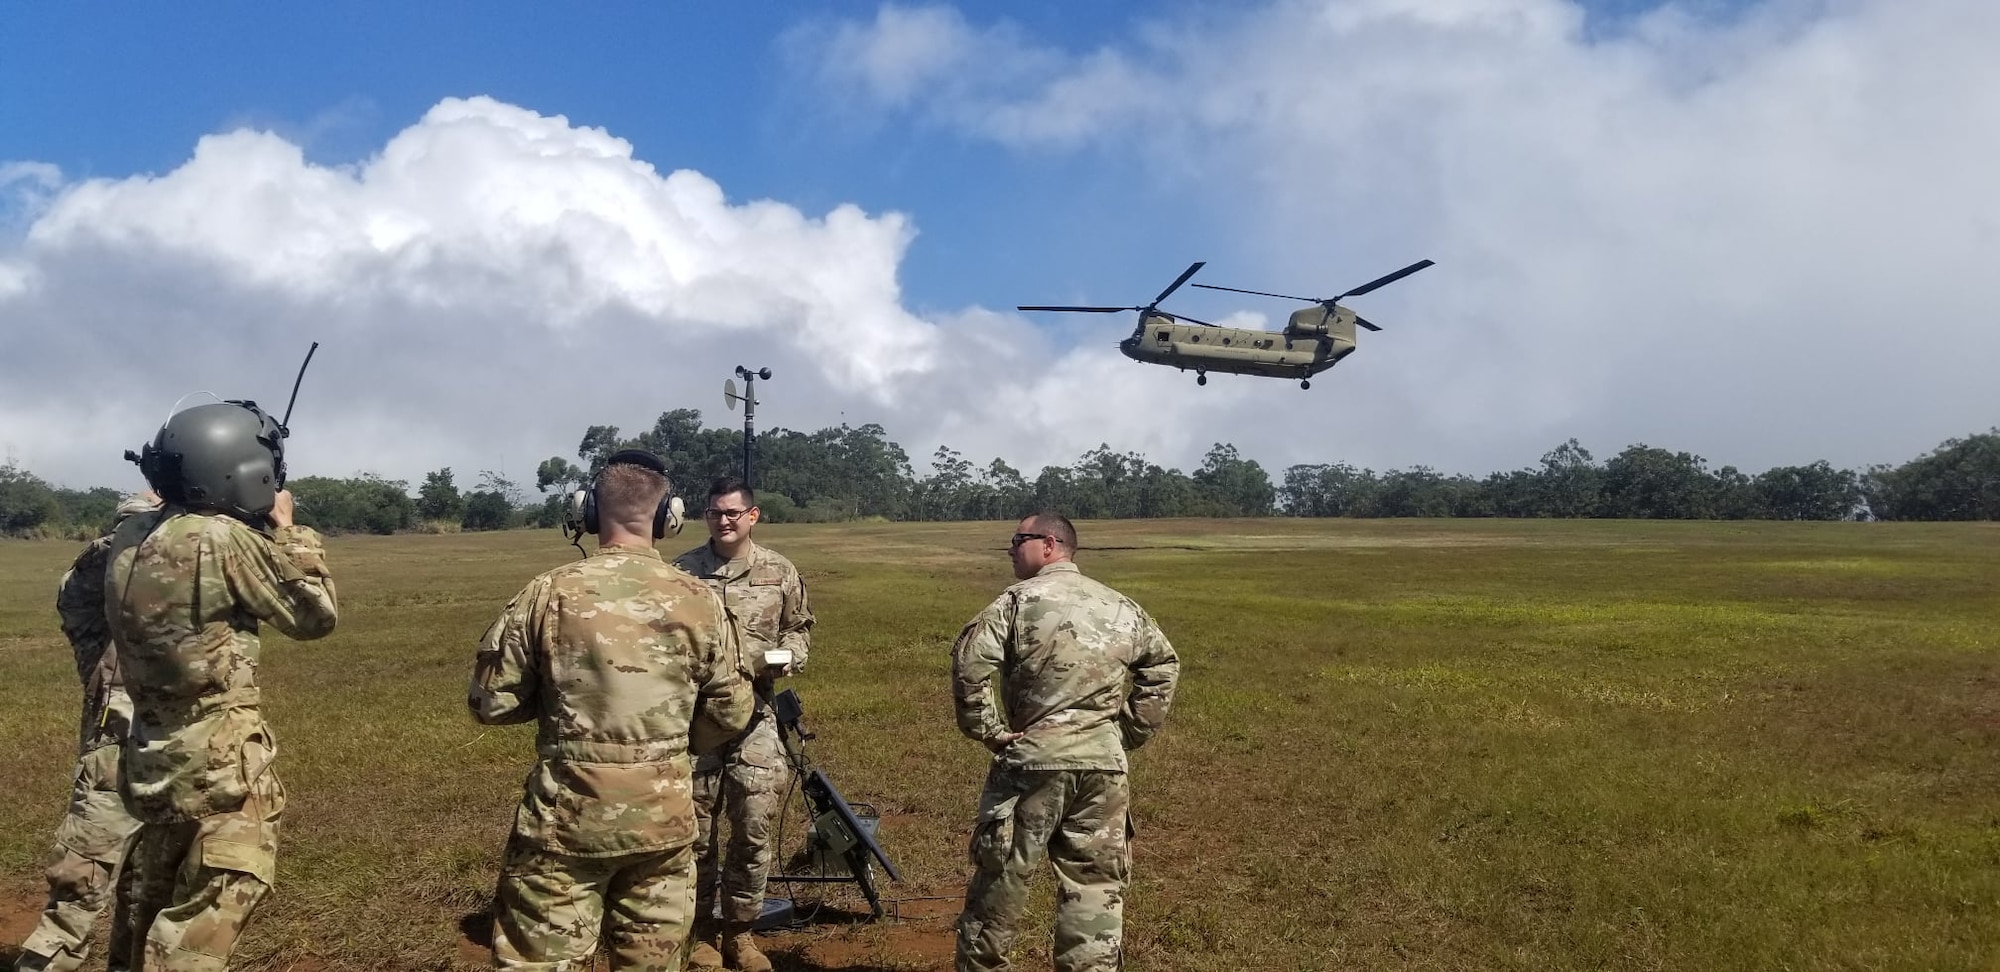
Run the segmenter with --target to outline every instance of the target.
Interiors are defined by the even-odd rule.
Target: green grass
[[[1159,620],[1184,656],[1182,688],[1166,733],[1136,758],[1137,872],[1127,911],[1132,969],[1995,969],[2000,937],[2000,529],[1982,525],[1267,520],[1085,523],[1084,569],[1138,598]],[[473,645],[506,599],[534,573],[574,555],[549,532],[333,540],[344,618],[332,639],[299,646],[271,637],[263,674],[290,795],[277,895],[258,917],[242,951],[246,968],[452,969],[462,919],[483,909],[530,750],[531,729],[481,729],[462,713]],[[909,880],[892,897],[956,896],[985,753],[952,728],[947,650],[960,625],[1010,581],[1003,545],[1012,524],[765,526],[759,531],[807,574],[819,620],[811,669],[799,680],[817,757],[847,793],[884,811],[883,837]],[[0,708],[0,767],[14,792],[0,807],[0,881],[29,896],[66,791],[78,689],[49,604],[69,543],[0,544],[0,671],[12,704]],[[778,938],[792,968],[931,968],[949,921],[932,917],[903,929],[839,929]],[[1046,899],[1023,946],[1030,969],[1046,954]],[[874,957],[847,965],[814,948],[833,939]]]

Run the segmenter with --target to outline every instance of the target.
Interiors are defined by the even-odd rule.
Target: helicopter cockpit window
[[[1169,332],[1166,330],[1160,330],[1156,332],[1156,339],[1162,343],[1169,341]]]

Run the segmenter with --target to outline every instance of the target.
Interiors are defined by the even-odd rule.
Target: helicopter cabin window
[[[1231,339],[1226,337],[1222,339],[1222,344],[1226,346],[1230,345]]]
[[[1166,330],[1160,330],[1156,332],[1156,339],[1163,344],[1169,341],[1169,332]]]

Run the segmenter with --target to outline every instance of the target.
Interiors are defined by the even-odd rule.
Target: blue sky
[[[149,314],[183,322],[183,345],[216,347],[214,329],[280,346],[327,334],[329,381],[367,389],[331,421],[320,462],[411,477],[437,465],[520,467],[568,450],[587,421],[640,425],[666,406],[709,406],[708,375],[747,355],[783,364],[765,418],[792,427],[879,420],[920,459],[942,441],[978,461],[1063,462],[1101,441],[1186,468],[1214,441],[1232,441],[1273,468],[1309,460],[1475,472],[1523,466],[1572,434],[1602,454],[1641,440],[1753,469],[1825,457],[1843,465],[1898,461],[1995,421],[1996,398],[1965,362],[2000,349],[1970,326],[1991,301],[1949,272],[1988,265],[2000,201],[1970,160],[1992,157],[1996,79],[1980,44],[2000,38],[1988,5],[1967,0],[1771,0],[1756,4],[1541,0],[1286,0],[1268,3],[660,4],[602,8],[516,3],[12,7],[1,42],[0,168],[0,332],[17,351],[0,369],[0,444],[24,464],[65,480],[101,478],[188,383],[138,371],[86,418],[46,406],[49,362],[129,347]],[[1124,318],[1033,319],[1010,310],[1022,302],[1140,303],[1196,258],[1207,282],[1299,293],[1334,292],[1424,256],[1440,266],[1371,297],[1363,311],[1391,327],[1304,397],[1286,382],[1225,378],[1196,393],[1189,377],[1116,358]],[[623,334],[675,351],[656,365],[665,393],[592,400],[584,367],[546,368],[588,338]],[[1273,321],[1289,307],[1190,291],[1172,306],[1211,320]],[[229,385],[266,357],[237,350],[189,354],[190,382]],[[418,345],[439,356],[470,344],[462,377],[382,368],[381,356]],[[463,402],[496,382],[533,383],[566,404],[537,411]],[[521,286],[504,309],[440,270],[475,265]],[[623,234],[678,262],[667,286],[609,240]],[[324,237],[331,262],[260,262],[259,253]],[[594,127],[630,145],[625,169],[595,163]],[[697,172],[722,198],[713,209],[666,176]],[[201,141],[234,130],[267,131],[275,142]],[[452,152],[456,171],[411,160],[423,151]],[[551,246],[577,262],[552,270],[536,260]],[[540,204],[578,186],[569,216]],[[552,151],[576,177],[537,168]],[[525,205],[535,232],[508,238]],[[301,277],[338,263],[340,280]]]
[[[719,179],[732,198],[777,198],[816,212],[844,202],[914,214],[925,236],[904,279],[916,302],[944,306],[1012,300],[994,271],[1014,277],[1022,244],[1049,235],[1017,207],[996,207],[957,191],[964,181],[986,186],[992,195],[1036,198],[1043,213],[1120,192],[1134,208],[1147,200],[1095,160],[1013,159],[942,134],[860,125],[824,115],[783,63],[786,30],[862,9],[845,3],[637,4],[592,7],[515,3],[281,5],[236,2],[199,6],[131,5],[112,17],[91,6],[19,5],[0,45],[0,85],[9,92],[0,131],[0,159],[50,161],[73,177],[115,177],[167,171],[185,161],[200,136],[245,125],[271,129],[299,143],[316,163],[341,164],[362,160],[443,97],[482,95],[612,132],[632,142],[637,155],[663,168],[693,168]],[[1141,5],[1036,3],[1006,5],[1006,17],[1082,50],[1112,41]],[[974,264],[988,251],[1012,254],[998,266]]]
[[[335,165],[361,161],[443,97],[482,95],[608,131],[632,142],[637,155],[663,168],[693,168],[717,178],[733,198],[771,197],[815,212],[846,202],[913,214],[924,237],[907,259],[904,282],[914,303],[933,307],[1026,302],[1033,290],[1105,286],[1105,301],[1155,290],[1190,260],[1204,258],[1205,213],[1149,186],[1114,146],[1084,153],[1009,155],[946,133],[858,119],[815,103],[786,64],[785,32],[867,10],[851,3],[629,4],[591,8],[537,3],[394,3],[295,5],[231,2],[196,6],[128,5],[113,14],[89,5],[16,5],[0,44],[0,90],[9,91],[0,126],[0,159],[46,161],[81,179],[163,172],[184,163],[198,137],[242,126],[269,128],[300,144],[313,162]],[[999,12],[1029,35],[1077,52],[1118,45],[1134,25],[1176,16],[1223,17],[1238,4],[1044,2],[965,6],[968,14]],[[1586,5],[1595,27],[1615,29],[1655,0],[1599,0]]]

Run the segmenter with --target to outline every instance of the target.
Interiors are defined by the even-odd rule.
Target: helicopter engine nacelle
[[[1350,341],[1354,341],[1355,329],[1353,312],[1337,305],[1330,313],[1325,306],[1315,306],[1299,310],[1291,314],[1284,331],[1287,337],[1293,339],[1311,339],[1330,336],[1338,338],[1343,337]]]

